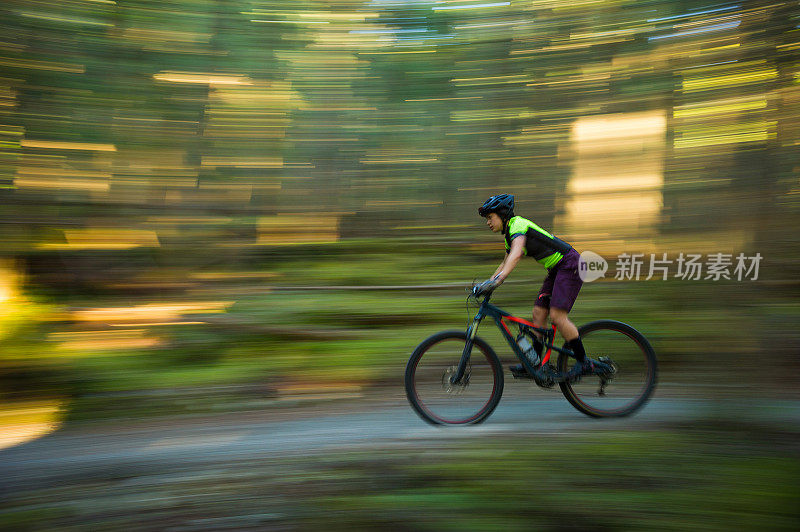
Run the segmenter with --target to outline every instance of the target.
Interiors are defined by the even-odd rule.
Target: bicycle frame
[[[544,347],[548,349],[542,358],[541,364],[546,364],[550,359],[552,350],[572,356],[574,355],[572,351],[555,346],[552,342],[555,338],[556,326],[546,327],[539,327],[527,320],[516,317],[494,305],[489,303],[491,293],[484,297],[477,313],[467,331],[467,340],[457,370],[450,380],[454,384],[460,382],[466,371],[477,330],[483,319],[487,317],[493,318],[496,325],[505,339],[527,371],[531,374],[535,371],[518,345],[516,339],[507,326],[505,320],[509,320],[520,327],[524,327],[541,334]]]

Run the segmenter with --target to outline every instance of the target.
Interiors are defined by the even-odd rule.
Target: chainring
[[[554,371],[551,365],[548,363],[543,365],[534,372],[532,376],[535,383],[539,386],[543,388],[552,388],[555,384]]]

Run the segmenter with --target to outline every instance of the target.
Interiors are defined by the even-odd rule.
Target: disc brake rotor
[[[612,361],[610,357],[606,356],[601,356],[597,359],[611,368],[610,371],[599,375],[600,381],[600,385],[597,392],[599,396],[604,396],[606,386],[612,381],[618,370],[617,365]]]
[[[462,378],[459,382],[455,383],[452,382],[452,377],[456,374],[457,368],[456,366],[450,366],[445,371],[442,377],[442,388],[446,393],[458,395],[465,391],[469,384],[469,381],[471,368],[467,368]]]
[[[611,368],[611,371],[604,374],[603,376],[608,380],[612,380],[617,373],[618,367],[609,356],[600,356],[597,360],[607,365]]]

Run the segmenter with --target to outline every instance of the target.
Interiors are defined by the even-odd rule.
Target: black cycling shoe
[[[576,362],[570,370],[565,374],[564,379],[569,382],[579,382],[582,376],[594,374],[599,367],[596,367],[600,364],[588,358],[587,358],[582,362]]]
[[[534,378],[525,368],[522,364],[518,364],[508,367],[514,378],[525,378],[529,379]]]
[[[607,357],[600,357],[600,360],[591,360],[593,367],[593,373],[600,375],[613,375],[615,371],[614,367],[608,362],[610,362]]]
[[[564,379],[569,382],[578,382],[583,375],[613,375],[616,371],[611,365],[605,362],[591,359],[587,357],[583,362],[576,362],[574,366],[565,374]]]

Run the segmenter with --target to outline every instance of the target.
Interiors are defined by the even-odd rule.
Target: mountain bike
[[[618,417],[630,415],[642,407],[653,394],[657,376],[657,362],[654,350],[644,336],[628,324],[611,320],[599,320],[582,325],[578,329],[588,357],[597,362],[595,372],[576,379],[567,377],[569,359],[575,356],[569,348],[554,346],[556,326],[540,327],[527,320],[516,317],[490,303],[491,292],[479,296],[473,285],[467,303],[479,303],[478,311],[467,330],[448,330],[434,334],[419,344],[408,361],[405,373],[405,389],[410,404],[422,419],[432,424],[458,425],[484,422],[499,404],[504,388],[503,370],[499,358],[491,346],[476,334],[484,317],[492,318],[504,338],[527,372],[530,379],[542,388],[551,388],[558,384],[567,401],[579,411],[591,417]],[[544,353],[534,365],[517,343],[524,335],[530,338],[535,334],[540,336]],[[551,355],[554,350],[559,354],[554,364]],[[518,331],[516,338],[511,329]]]

